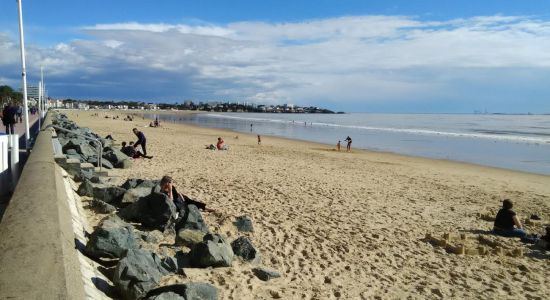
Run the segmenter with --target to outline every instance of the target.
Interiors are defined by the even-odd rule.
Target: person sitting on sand
[[[216,148],[219,150],[228,150],[226,145],[224,144],[224,140],[220,137],[218,137],[218,142],[217,140]]]
[[[215,212],[215,210],[206,207],[206,204],[202,202],[194,200],[178,192],[174,186],[172,177],[166,175],[162,177],[160,182],[161,192],[167,195],[173,201],[176,206],[178,210],[182,215],[185,214],[186,209],[185,206],[192,204],[201,210],[209,212]]]
[[[151,156],[145,156],[142,152],[138,150],[134,147],[134,143],[131,141],[129,145],[130,146],[126,146],[126,142],[122,142],[122,145],[121,152],[125,154],[129,157],[134,158],[134,159],[137,158],[143,157],[149,159],[154,158]]]
[[[495,219],[493,233],[501,236],[508,237],[520,237],[523,242],[532,243],[536,242],[537,238],[536,237],[528,236],[527,232],[523,228],[519,218],[516,213],[512,210],[513,204],[511,200],[505,199],[502,203],[502,208],[498,212]]]

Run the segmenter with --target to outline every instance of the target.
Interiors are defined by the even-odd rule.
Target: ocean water
[[[542,174],[550,175],[550,115],[431,114],[381,114],[361,113],[339,114],[279,114],[257,113],[216,113],[215,112],[186,115],[158,115],[161,121],[186,123],[207,127],[231,129],[240,132],[259,134],[263,136],[263,141],[267,141],[269,135],[317,142],[335,145],[339,139],[344,150],[346,144],[344,140],[348,135],[353,139],[352,148],[358,148],[431,158],[452,160]],[[145,116],[154,119],[157,115],[149,114]]]

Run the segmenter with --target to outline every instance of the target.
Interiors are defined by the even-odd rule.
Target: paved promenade
[[[28,156],[27,152],[25,148],[25,122],[15,124],[15,132],[20,136],[19,141],[20,152],[19,155],[19,173],[21,172],[27,160]],[[1,186],[0,191],[0,223],[4,212],[9,203],[12,194],[8,191],[2,190],[5,188]],[[38,114],[33,115],[29,114],[29,129],[31,137],[35,137],[39,130],[38,125]],[[3,125],[0,132],[4,133],[5,128]]]

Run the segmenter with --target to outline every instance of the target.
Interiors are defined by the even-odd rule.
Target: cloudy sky
[[[180,102],[186,99],[201,101],[224,100],[323,106],[336,110],[382,112],[447,112],[468,113],[473,111],[550,113],[550,2],[493,0],[481,1],[352,1],[342,0],[292,1],[288,0],[180,1],[99,0],[91,1],[39,1],[23,0],[27,57],[28,81],[36,85],[41,65],[45,68],[46,82],[50,96],[63,98],[121,100],[139,100],[155,102]],[[20,64],[16,1],[1,0],[0,5],[0,85],[20,86]]]

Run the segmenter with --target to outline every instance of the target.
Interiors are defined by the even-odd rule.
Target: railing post
[[[101,142],[97,139],[89,137],[85,135],[83,135],[74,131],[69,130],[61,127],[50,124],[43,129],[44,130],[51,127],[55,129],[75,134],[76,135],[92,141],[96,143],[96,147],[98,152],[98,164],[99,170],[101,173],[102,167],[102,152],[103,146]]]
[[[12,145],[11,149],[10,158],[10,173],[12,185],[14,188],[18,180],[19,174],[19,167],[18,169],[19,163],[19,135],[15,134],[13,134],[10,136],[12,140],[11,146]]]

